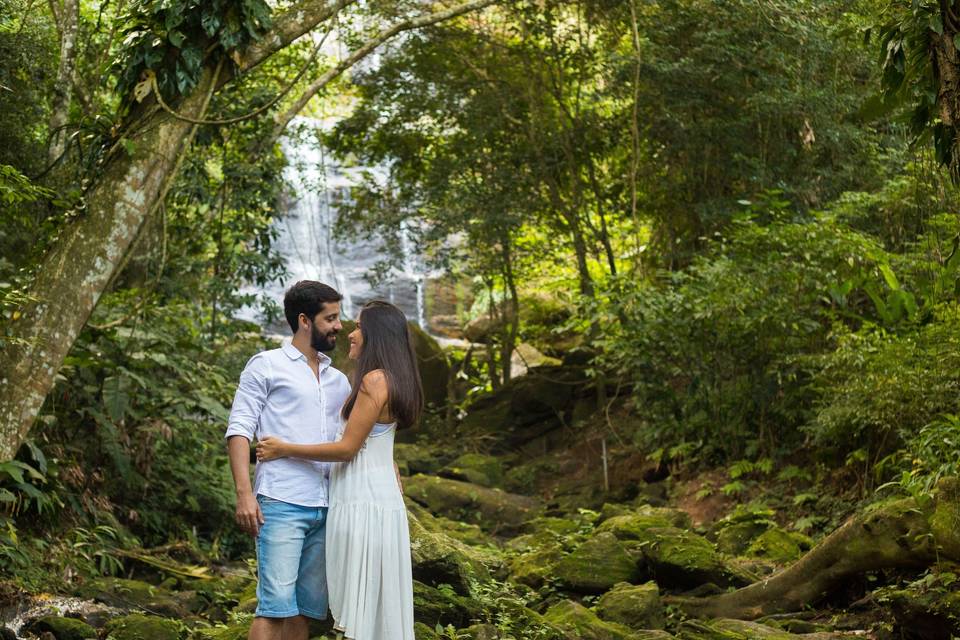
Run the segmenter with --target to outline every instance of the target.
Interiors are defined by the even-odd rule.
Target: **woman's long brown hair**
[[[342,418],[348,420],[355,405],[365,375],[378,369],[385,371],[388,387],[388,406],[390,414],[397,422],[397,429],[412,427],[419,419],[424,405],[424,395],[411,335],[404,314],[395,306],[387,302],[376,300],[364,305],[360,311],[359,322],[363,341],[362,348],[353,377],[353,388],[342,409]]]

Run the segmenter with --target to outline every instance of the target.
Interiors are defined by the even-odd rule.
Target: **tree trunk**
[[[753,619],[777,613],[799,611],[820,601],[849,578],[866,572],[892,568],[924,568],[938,560],[960,560],[960,479],[950,478],[940,482],[935,500],[930,504],[921,504],[912,498],[889,503],[869,513],[853,517],[794,564],[768,578],[733,592],[700,599],[677,598],[672,601],[693,616]]]
[[[48,152],[48,163],[52,164],[64,153],[67,136],[64,128],[68,121],[74,85],[78,31],[79,27],[79,0],[63,0],[63,5],[54,15],[58,24],[61,44],[57,78],[54,87],[54,96],[49,126],[51,141]],[[52,4],[51,9],[57,9]]]
[[[192,138],[194,125],[173,117],[155,107],[149,107],[130,130],[139,132],[128,137],[133,146],[131,155],[115,157],[107,163],[103,174],[86,197],[86,209],[81,218],[67,227],[53,249],[45,256],[29,294],[34,301],[22,309],[19,319],[11,323],[11,329],[24,343],[4,350],[0,357],[0,461],[12,459],[25,438],[54,382],[55,375],[105,289],[122,264],[142,229],[176,175],[177,166]],[[215,74],[207,68],[203,73],[196,90],[178,106],[179,113],[198,120],[206,113]],[[114,154],[125,153],[119,147]]]

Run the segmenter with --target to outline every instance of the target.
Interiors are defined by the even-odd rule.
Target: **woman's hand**
[[[256,455],[259,462],[271,460],[287,456],[285,448],[287,443],[280,439],[275,437],[267,437],[257,442],[256,448]]]

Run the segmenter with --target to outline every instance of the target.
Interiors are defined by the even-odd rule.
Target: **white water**
[[[339,202],[349,197],[350,187],[360,182],[363,172],[369,171],[379,179],[385,179],[385,172],[376,168],[339,166],[334,157],[315,142],[299,142],[286,140],[284,149],[290,162],[285,178],[293,188],[287,199],[287,208],[275,223],[278,234],[274,247],[283,258],[288,273],[282,282],[275,282],[265,287],[246,290],[272,299],[282,306],[283,292],[292,284],[303,279],[319,280],[336,288],[344,297],[341,307],[345,317],[354,318],[358,308],[371,299],[385,299],[395,304],[412,320],[426,327],[425,274],[421,260],[407,234],[403,234],[403,267],[392,271],[388,282],[373,287],[368,280],[368,275],[381,256],[379,239],[356,238],[341,240],[334,237]],[[332,126],[332,122],[302,119],[298,122],[324,128]],[[261,320],[253,309],[245,309],[241,316],[256,321]],[[286,334],[285,325],[279,324],[268,328]]]

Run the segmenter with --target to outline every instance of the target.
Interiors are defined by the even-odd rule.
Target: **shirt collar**
[[[302,359],[306,359],[303,353],[292,344],[292,340],[288,338],[282,342],[282,350],[286,356],[292,360]],[[321,352],[317,352],[320,368],[322,370],[328,368],[332,363],[332,358]]]

